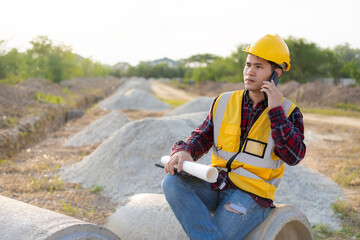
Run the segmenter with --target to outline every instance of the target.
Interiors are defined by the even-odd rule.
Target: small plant
[[[73,207],[70,203],[65,203],[63,200],[62,205],[62,206],[61,210],[67,215],[69,215],[74,216],[76,213],[78,209],[77,207]]]
[[[97,184],[92,185],[90,188],[90,192],[92,193],[96,193],[94,194],[100,193],[104,191],[104,188],[101,186]]]

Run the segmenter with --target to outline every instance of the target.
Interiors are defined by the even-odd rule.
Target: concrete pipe
[[[119,240],[120,238],[106,228],[92,224],[64,215],[15,200],[6,197],[0,196],[0,239],[13,240],[74,240],[72,239],[81,240]]]
[[[292,206],[284,204],[276,204],[276,208],[272,210],[272,211],[266,219],[249,233],[244,239],[245,240],[262,239],[267,240],[265,239],[285,240],[289,239],[296,240],[309,240],[313,239],[312,229],[310,224],[308,220],[304,214],[296,208]]]
[[[186,235],[181,226],[175,217],[165,199],[164,194],[138,194],[129,198],[119,206],[116,212],[109,217],[106,227],[115,233],[124,240],[131,240],[150,239],[165,240],[169,239],[178,240],[189,239]],[[244,239],[248,240],[252,239],[257,240],[269,240],[274,239],[278,240],[289,239],[300,239],[302,240],[313,239],[311,227],[305,215],[294,207],[287,205],[277,205],[270,215],[259,225],[250,232]],[[171,228],[167,227],[163,232],[164,226],[172,226]]]

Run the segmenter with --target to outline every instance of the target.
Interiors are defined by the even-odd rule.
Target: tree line
[[[283,83],[293,80],[302,83],[313,81],[318,78],[333,78],[335,85],[339,83],[341,78],[351,78],[355,79],[357,83],[360,83],[360,50],[351,48],[349,44],[338,45],[332,49],[328,48],[322,48],[312,42],[308,42],[306,39],[290,37],[285,40],[290,50],[291,62],[291,70],[285,73],[279,81]],[[130,67],[127,71],[121,73],[112,71],[109,73],[118,76],[139,76],[148,78],[153,77],[182,78],[186,81],[193,81],[197,83],[204,81],[231,82],[238,82],[243,81],[243,69],[245,62],[246,54],[242,50],[246,48],[248,44],[243,44],[238,46],[236,50],[227,57],[222,57],[211,54],[202,54],[194,55],[186,59],[178,60],[179,64],[177,68],[170,67],[166,64],[153,65],[142,63],[134,67]],[[194,67],[190,66],[191,63],[199,63]]]
[[[93,77],[113,75],[119,77],[129,77],[133,76],[149,78],[180,78],[187,82],[199,83],[203,81],[232,82],[243,82],[243,71],[246,55],[242,50],[246,48],[248,44],[241,44],[227,57],[217,56],[209,53],[193,55],[188,58],[177,61],[178,67],[170,67],[167,63],[153,64],[142,62],[135,66],[131,66],[125,71],[103,65],[88,58],[84,58],[72,52],[71,47],[60,45],[54,45],[52,41],[45,36],[38,36],[30,42],[32,48],[20,53],[15,47],[9,51],[5,51],[4,41],[0,41],[0,83],[15,84],[31,77],[36,78],[45,78],[57,83],[63,80],[78,77]],[[312,81],[318,78],[333,78],[336,85],[340,82],[340,78],[353,78],[360,84],[360,50],[351,48],[349,44],[339,45],[333,48],[321,48],[316,44],[301,38],[288,37],[285,41],[289,47],[291,59],[291,70],[281,77],[280,82],[284,83],[293,80],[302,83]]]
[[[0,41],[0,83],[15,84],[29,78],[44,78],[56,83],[66,79],[70,79],[78,77],[87,77],[108,76],[110,69],[97,62],[93,62],[90,58],[84,58],[72,52],[71,47],[60,45],[54,45],[52,41],[46,36],[39,36],[30,41],[31,47],[24,52],[19,52],[15,47],[9,51],[5,50],[4,41]]]

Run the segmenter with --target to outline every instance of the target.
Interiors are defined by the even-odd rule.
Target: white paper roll
[[[216,182],[216,181],[218,177],[218,170],[214,167],[197,163],[195,162],[184,161],[183,166],[183,170],[189,174],[204,180],[211,183]],[[170,157],[171,156],[163,156],[161,159],[162,164],[164,164],[164,165],[169,161]],[[177,167],[176,164],[175,167]]]

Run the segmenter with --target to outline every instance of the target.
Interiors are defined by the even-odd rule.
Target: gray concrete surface
[[[13,240],[74,240],[119,240],[120,238],[104,227],[92,224],[64,215],[44,209],[9,198],[0,196],[0,239]]]

